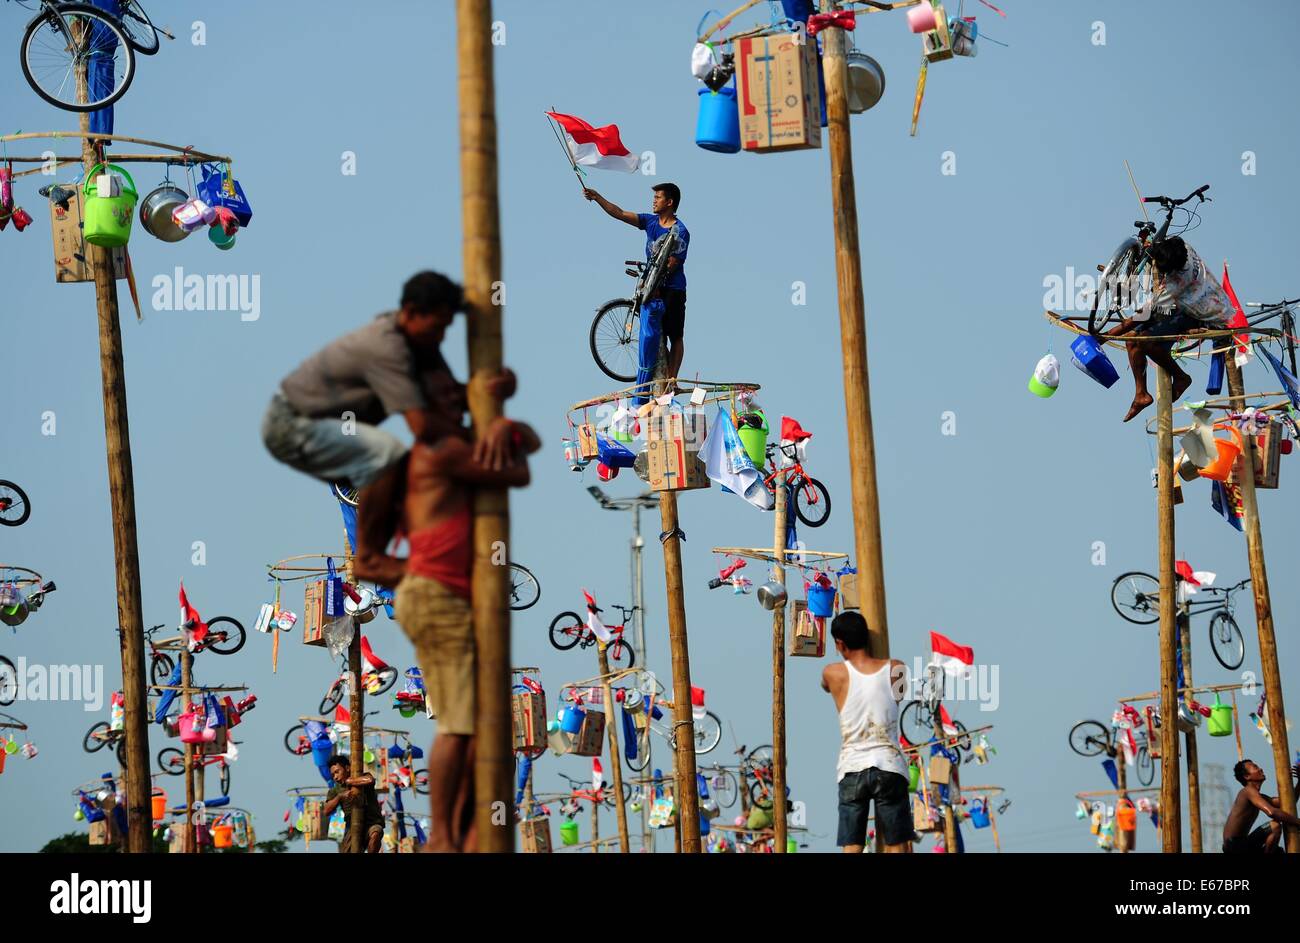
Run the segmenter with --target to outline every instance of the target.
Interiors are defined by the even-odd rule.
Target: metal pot
[[[760,586],[757,592],[758,600],[764,609],[771,610],[784,606],[787,601],[787,593],[784,585],[774,581],[769,581]]]
[[[1192,708],[1184,701],[1179,703],[1177,722],[1177,726],[1179,730],[1185,733],[1190,733],[1195,731],[1201,724],[1201,714]]]
[[[188,195],[177,186],[169,182],[165,182],[147,195],[140,204],[140,218],[143,228],[150,234],[162,241],[172,243],[180,241],[188,236],[189,232],[176,225],[172,218],[173,211],[189,199]]]
[[[852,114],[862,113],[875,106],[882,98],[885,88],[885,75],[879,63],[871,57],[854,49],[846,55],[849,81],[849,109]]]
[[[361,601],[355,601],[349,596],[345,594],[344,601],[345,612],[355,618],[359,624],[367,624],[375,618],[378,605],[378,597],[367,587],[358,587],[357,592]]]

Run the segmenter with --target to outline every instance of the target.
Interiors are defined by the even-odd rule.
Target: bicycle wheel
[[[1099,722],[1091,720],[1086,720],[1076,724],[1069,733],[1069,743],[1072,750],[1081,756],[1088,757],[1096,756],[1110,749],[1109,730]]]
[[[160,45],[159,36],[150,18],[138,0],[123,0],[121,7],[121,25],[128,41],[133,48],[142,55],[151,56],[158,52]]]
[[[117,743],[116,750],[116,754],[120,767],[125,771],[128,766],[126,748],[126,741],[125,737],[120,737]]]
[[[707,754],[717,747],[722,735],[721,720],[711,711],[706,711],[703,716],[694,719],[694,730],[695,754],[700,755]]]
[[[749,785],[750,803],[764,810],[770,810],[773,806],[774,789],[771,781],[767,779],[757,779]],[[788,800],[790,789],[787,784],[785,791]]]
[[[630,644],[618,636],[613,642],[606,646],[606,654],[610,669],[615,671],[629,669],[635,666],[635,653]]]
[[[557,649],[562,651],[571,649],[581,641],[585,632],[585,622],[575,613],[570,611],[561,613],[555,617],[550,625],[549,635],[552,645]]]
[[[427,795],[429,790],[428,770],[423,768],[412,772],[412,785],[415,792],[420,795]]]
[[[899,715],[899,732],[911,745],[919,745],[930,741],[934,734],[932,714],[923,702],[919,700],[912,700],[905,705]]]
[[[367,694],[374,696],[382,695],[391,689],[397,678],[398,674],[397,669],[390,666],[387,666],[377,672],[378,681],[377,685],[372,683],[367,689]]]
[[[174,663],[170,656],[164,653],[156,653],[151,656],[150,669],[150,678],[153,685],[162,685],[167,683],[174,669]]]
[[[0,656],[0,706],[8,706],[16,701],[18,685],[18,679],[15,665],[7,658]]]
[[[954,719],[951,724],[957,731],[958,738],[953,745],[960,751],[971,754],[972,742],[966,727],[959,721]]]
[[[296,756],[300,756],[310,752],[310,745],[306,740],[304,725],[300,723],[288,729],[284,737],[284,744],[287,751]]]
[[[229,794],[231,779],[231,773],[230,766],[225,763],[220,763],[219,782],[222,797],[227,797]]]
[[[230,617],[222,616],[208,621],[209,635],[204,648],[218,655],[230,655],[239,651],[245,643],[246,638],[244,629],[241,623]]]
[[[162,772],[168,775],[180,775],[184,773],[185,767],[184,751],[174,747],[169,747],[160,751],[157,756],[157,762]]]
[[[590,328],[589,345],[594,360],[603,373],[612,379],[627,383],[635,381],[639,366],[639,314],[630,299],[617,299],[606,302],[597,312]]]
[[[30,504],[26,493],[15,483],[5,480],[0,480],[0,526],[18,526],[24,523],[30,516]]]
[[[99,751],[106,745],[107,741],[102,737],[95,735],[107,733],[110,726],[108,722],[101,721],[95,724],[88,730],[83,739],[83,749],[89,753],[94,753]]]
[[[709,788],[713,797],[721,808],[729,808],[733,806],[738,798],[739,788],[736,776],[730,770],[721,770],[709,778]]]
[[[332,483],[331,488],[332,492],[339,501],[355,508],[359,506],[359,490],[343,484],[337,483]]]
[[[1123,310],[1132,305],[1133,276],[1137,273],[1141,258],[1142,248],[1137,238],[1129,237],[1116,250],[1102,272],[1089,316],[1089,334],[1098,335],[1113,321],[1117,322],[1121,319]]]
[[[1136,760],[1136,766],[1138,779],[1143,786],[1150,786],[1154,779],[1155,767],[1154,762],[1147,747],[1143,746],[1138,749]]]
[[[828,490],[821,482],[810,477],[801,477],[794,485],[794,509],[798,518],[809,527],[821,527],[828,519],[831,508],[831,502]]]
[[[514,611],[523,611],[535,605],[540,600],[540,584],[532,572],[523,566],[512,562],[509,566],[510,598],[510,609]]]
[[[1125,620],[1135,624],[1151,624],[1159,621],[1159,580],[1150,574],[1139,571],[1130,571],[1117,577],[1112,585],[1111,600],[1115,611]]]
[[[134,78],[135,62],[134,51],[117,20],[92,6],[78,3],[61,3],[55,13],[44,12],[29,23],[20,47],[20,60],[24,76],[34,91],[49,104],[66,111],[87,112],[107,107],[122,97]],[[78,100],[78,74],[84,68],[91,70],[94,81],[84,103]],[[65,34],[65,28],[71,32],[71,37]]]
[[[1210,620],[1209,633],[1213,652],[1216,658],[1225,669],[1232,671],[1239,669],[1244,660],[1245,646],[1242,633],[1232,616],[1225,610],[1218,610]]]
[[[328,715],[336,709],[341,702],[344,692],[344,685],[341,679],[337,679],[331,686],[319,704],[318,713],[322,715]]]
[[[771,745],[762,745],[749,752],[745,758],[745,764],[751,771],[758,770],[765,770],[769,776],[774,763],[773,749]]]

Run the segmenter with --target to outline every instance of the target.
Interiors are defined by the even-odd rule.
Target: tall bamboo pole
[[[678,518],[677,497],[676,492],[666,491],[660,494],[660,512],[664,536],[663,543],[670,649],[673,680],[673,731],[676,743],[674,764],[675,792],[682,851],[693,854],[701,852],[696,756],[694,749],[694,729],[691,698],[691,682]]]
[[[957,775],[957,765],[953,763],[950,773],[949,783],[946,788],[948,797],[948,801],[941,806],[944,819],[945,849],[947,853],[957,854],[956,820],[953,805],[953,796],[960,798],[960,790]],[[935,710],[932,720],[934,736],[941,744],[945,737],[939,712]],[[921,758],[918,753],[917,762],[921,763]]]
[[[1192,853],[1199,854],[1203,851],[1199,774],[1198,747],[1195,728],[1185,732],[1190,845]],[[1179,605],[1178,620],[1179,635],[1183,664],[1184,687],[1193,688],[1192,661],[1189,606],[1183,602]],[[1189,690],[1184,696],[1190,707],[1192,695]]]
[[[602,680],[602,686],[612,769],[614,792],[616,799],[616,813],[621,853],[628,854],[630,850],[626,805],[623,800],[623,778],[618,736],[616,728],[613,695],[609,675],[610,671],[606,647],[603,642],[597,642],[599,669]]]
[[[197,852],[197,840],[194,816],[194,808],[196,799],[195,782],[195,754],[194,743],[183,743],[185,762],[185,797],[186,817],[184,827],[182,853],[192,854]],[[193,656],[186,645],[180,651],[182,693],[180,697],[182,706],[190,696],[189,691],[193,684]]]
[[[348,670],[351,676],[349,699],[350,723],[349,728],[351,777],[359,777],[365,773],[364,747],[364,686],[362,682],[361,633],[359,624],[353,623],[353,636],[348,648]],[[347,838],[354,853],[364,854],[366,850],[367,833],[364,818],[364,802],[356,801],[352,806]],[[344,573],[347,583],[353,583],[353,548],[344,527]]]
[[[786,769],[785,664],[786,602],[774,608],[772,622],[772,655],[773,677],[772,700],[773,750],[773,813],[775,836],[773,852],[783,855],[787,850]],[[785,471],[781,469],[776,477],[773,580],[784,587],[786,583],[784,563],[788,509]]]
[[[118,624],[121,628],[124,717],[127,761],[126,784],[128,827],[127,850],[133,853],[150,852],[152,826],[147,707],[143,646],[143,627],[132,464],[116,281],[111,249],[86,244],[87,260],[93,271],[96,297],[109,495],[113,529]],[[83,169],[87,174],[97,162],[92,138],[82,138]],[[85,65],[76,76],[78,98],[83,104],[90,99]],[[80,131],[89,135],[89,113],[79,114]]]
[[[1117,804],[1122,800],[1129,800],[1127,789],[1127,765],[1126,756],[1121,746],[1116,750],[1117,786],[1118,793]],[[1116,850],[1122,853],[1127,853],[1131,850],[1128,845],[1128,831],[1118,827],[1118,817],[1116,817]]]
[[[1267,721],[1271,736],[1279,805],[1284,811],[1296,815],[1296,796],[1290,772],[1289,748],[1268,577],[1264,554],[1254,474],[1255,448],[1254,436],[1243,436],[1244,446],[1240,468],[1252,470],[1237,476],[1242,496],[1247,549],[1266,699]],[[1229,389],[1236,409],[1245,408],[1244,389],[1241,371],[1230,350],[1225,357]],[[1300,830],[1283,825],[1288,854],[1300,854]]]
[[[874,439],[871,414],[864,303],[848,102],[848,84],[844,30],[833,27],[825,29],[823,62],[827,100],[837,279],[849,454],[854,457],[850,469],[854,530],[863,612],[868,624],[871,657],[889,658],[889,646]],[[839,0],[831,0],[830,10],[839,9]]]
[[[1171,378],[1163,368],[1157,368],[1157,438],[1160,623],[1159,641],[1160,663],[1160,697],[1162,770],[1160,815],[1163,853],[1181,852],[1181,822],[1177,717],[1178,704],[1175,653],[1177,644],[1173,485],[1172,396]]]
[[[491,33],[492,11],[490,0],[457,0],[458,78],[464,272],[470,373],[469,405],[476,436],[481,436],[501,414],[500,404],[486,389],[482,381],[502,368],[502,309],[498,302],[501,274],[496,127]],[[476,848],[482,852],[512,852],[515,832],[496,810],[511,807],[513,762],[510,704],[510,623],[506,566],[496,565],[500,550],[509,546],[509,503],[505,488],[479,488],[474,495],[474,549],[472,601],[477,657],[474,787]]]
[[[641,506],[639,497],[632,507],[634,535],[632,541],[632,583],[635,621],[638,653],[644,666],[650,665],[645,636],[644,570],[643,564],[644,542],[641,532]],[[649,803],[643,800],[640,805],[642,848],[654,853],[656,842],[656,830],[649,828]],[[649,766],[652,761],[651,743],[652,737],[646,736],[645,747]]]

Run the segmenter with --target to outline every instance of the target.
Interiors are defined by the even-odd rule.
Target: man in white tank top
[[[902,661],[871,658],[868,653],[868,627],[860,612],[852,610],[841,613],[832,623],[831,634],[843,662],[829,665],[823,671],[822,688],[831,694],[838,711],[842,741],[837,766],[839,801],[838,845],[847,853],[861,853],[865,847],[871,804],[875,804],[875,826],[882,839],[885,853],[911,853],[914,835],[909,799],[908,764],[898,744],[899,703],[905,691],[905,669]]]

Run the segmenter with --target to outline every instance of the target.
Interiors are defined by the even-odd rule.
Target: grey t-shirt
[[[420,355],[410,347],[397,325],[397,312],[388,312],[378,316],[366,325],[332,342],[305,361],[282,381],[283,394],[296,412],[311,418],[337,417],[350,410],[360,422],[377,425],[390,415],[412,409],[428,409],[426,392],[431,375],[449,369],[440,354]]]

